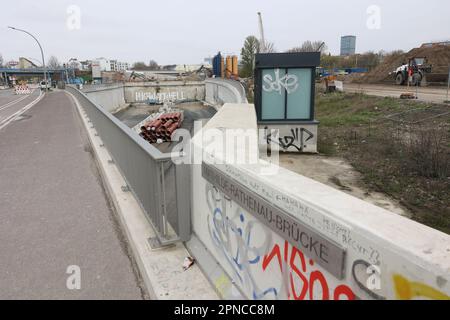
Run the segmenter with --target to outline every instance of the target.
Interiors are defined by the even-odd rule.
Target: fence
[[[190,200],[189,185],[190,174],[188,165],[173,165],[171,154],[163,153],[143,139],[102,107],[93,102],[83,93],[69,85],[66,89],[75,96],[87,114],[89,120],[94,126],[104,145],[108,150],[114,162],[119,169],[127,183],[127,187],[134,195],[145,212],[148,219],[156,231],[158,243],[164,245],[178,241],[187,241],[190,236]]]

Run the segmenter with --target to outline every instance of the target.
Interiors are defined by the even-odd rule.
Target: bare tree
[[[1,53],[0,54],[0,67],[3,67],[3,61],[4,63],[3,58],[3,57]]]
[[[55,56],[51,56],[48,61],[47,64],[48,68],[51,69],[58,69],[60,66],[60,64],[58,60]]]
[[[300,46],[299,47],[295,47],[287,51],[287,52],[291,53],[298,52],[315,52],[320,51],[322,55],[323,54],[327,52],[327,48],[326,44],[322,41],[313,41],[307,40]]]
[[[150,60],[149,65],[149,70],[159,70],[160,68],[158,64],[155,60]]]
[[[143,62],[135,62],[132,69],[135,70],[145,70],[147,69],[147,65]]]
[[[273,42],[265,41],[265,47],[266,53],[275,53],[277,52]]]

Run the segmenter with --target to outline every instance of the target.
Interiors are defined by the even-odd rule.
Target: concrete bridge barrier
[[[249,138],[256,137],[256,118],[253,105],[243,104],[225,104],[203,129],[192,140],[192,148],[200,149],[195,153],[203,155],[203,159],[192,166],[192,199],[191,204],[193,236],[187,246],[220,295],[226,298],[314,300],[371,299],[450,299],[450,236],[324,185],[320,183],[259,159],[257,146],[237,144],[229,149],[218,146],[230,129],[241,130],[236,136],[242,136],[245,131]],[[259,160],[255,163],[240,164],[226,161],[230,151]]]
[[[225,79],[217,78],[213,79],[207,79],[205,82],[206,90],[206,94],[205,101],[213,105],[220,106],[226,103],[248,103],[244,87],[237,81]]]
[[[127,101],[125,99],[124,87],[122,83],[118,85],[100,85],[84,86],[83,91],[87,96],[91,100],[102,107],[106,110],[112,113],[121,108],[127,105]]]

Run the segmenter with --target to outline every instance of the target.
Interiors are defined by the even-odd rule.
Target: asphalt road
[[[384,85],[358,84],[344,83],[344,91],[348,92],[357,93],[364,93],[370,95],[386,97],[394,97],[399,98],[402,93],[408,92],[408,88],[406,86]],[[433,103],[443,103],[446,99],[447,88],[431,87],[417,87],[418,95],[418,100],[421,101]],[[416,93],[416,87],[412,88],[409,88],[409,92]]]
[[[53,92],[48,94],[32,108],[0,130],[0,289],[0,299],[141,299],[147,297],[141,286],[141,281],[129,254],[129,249],[105,195],[88,141],[73,102],[64,92]],[[67,281],[76,287],[76,273],[78,266],[80,271],[80,290],[67,288]],[[5,92],[0,93],[0,106],[15,100]]]
[[[3,123],[7,122],[9,117],[16,113],[27,105],[35,100],[39,97],[40,91],[35,89],[31,94],[27,95],[15,95],[13,90],[0,90],[0,128]]]

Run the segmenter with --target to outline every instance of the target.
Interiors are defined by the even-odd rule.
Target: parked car
[[[41,90],[50,90],[51,86],[51,82],[47,80],[47,81],[44,80],[40,82],[40,86]]]

